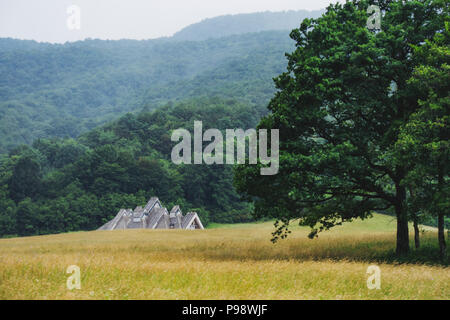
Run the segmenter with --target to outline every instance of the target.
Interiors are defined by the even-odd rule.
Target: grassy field
[[[211,229],[200,231],[162,230],[134,230],[81,232],[65,234],[0,240],[0,299],[450,299],[450,269],[447,262],[439,263],[436,259],[436,235],[434,231],[427,231],[422,235],[423,248],[401,261],[396,261],[392,254],[395,247],[395,220],[390,216],[376,215],[371,219],[349,223],[319,235],[319,239],[307,240],[308,229],[295,226],[289,238],[274,245],[270,241],[273,226],[271,222],[263,223],[231,225],[213,225]],[[81,289],[69,291],[66,287],[66,268],[70,265],[78,265],[81,271]],[[376,264],[381,268],[381,290],[369,290],[366,283],[368,266]]]

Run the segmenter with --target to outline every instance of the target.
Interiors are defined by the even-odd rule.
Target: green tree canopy
[[[444,20],[448,18],[448,3],[439,0],[401,1],[359,1],[355,0],[340,4],[330,5],[322,18],[304,20],[300,28],[292,31],[291,36],[296,42],[296,50],[287,56],[289,60],[287,70],[275,80],[278,91],[268,106],[272,113],[263,119],[259,126],[266,129],[276,128],[280,130],[280,171],[276,177],[259,176],[259,169],[254,166],[242,166],[237,169],[235,182],[238,190],[244,192],[248,200],[254,200],[257,216],[277,217],[282,223],[274,234],[275,238],[287,236],[287,226],[292,219],[300,219],[301,223],[312,228],[312,236],[337,224],[357,218],[367,218],[373,211],[393,208],[397,217],[397,254],[403,254],[409,251],[408,218],[405,187],[402,183],[408,173],[407,165],[392,160],[392,151],[399,135],[399,129],[419,107],[418,93],[409,82],[417,63],[412,56],[412,45],[419,46],[444,27]],[[367,30],[368,4],[378,4],[382,11],[381,30]]]

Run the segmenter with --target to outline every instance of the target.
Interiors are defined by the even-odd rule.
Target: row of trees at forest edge
[[[397,240],[396,253],[400,256],[409,252],[408,221],[420,222],[421,217],[433,215],[438,217],[440,255],[445,255],[444,216],[448,216],[449,200],[449,73],[449,2],[440,0],[394,1],[390,0],[370,1],[353,0],[342,4],[330,5],[322,18],[304,20],[299,28],[292,31],[291,38],[296,41],[296,50],[288,56],[287,71],[274,80],[278,90],[268,107],[273,112],[261,120],[259,128],[280,129],[280,167],[278,176],[267,177],[259,175],[259,166],[240,165],[235,171],[235,186],[255,203],[255,211],[258,217],[272,217],[278,219],[274,240],[288,236],[288,222],[299,218],[300,223],[312,227],[311,237],[342,222],[370,216],[371,212],[379,210],[392,210],[397,218]],[[377,4],[382,11],[381,30],[367,30],[367,6]]]
[[[197,211],[205,227],[209,222],[238,223],[253,221],[251,204],[239,201],[239,196],[233,186],[232,166],[216,165],[175,165],[171,160],[171,132],[179,128],[191,129],[195,119],[202,119],[205,128],[217,128],[221,130],[235,126],[246,128],[255,127],[260,118],[267,112],[265,106],[253,107],[233,99],[205,98],[188,100],[159,108],[155,111],[136,114],[128,114],[104,126],[99,127],[75,139],[38,139],[30,146],[20,146],[10,151],[8,156],[0,157],[0,237],[24,236],[84,230],[94,230],[113,218],[120,208],[133,208],[137,205],[145,205],[151,196],[158,196],[167,208],[177,204],[184,210]]]

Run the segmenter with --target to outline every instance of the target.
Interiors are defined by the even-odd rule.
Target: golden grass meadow
[[[447,265],[419,262],[399,262],[388,258],[395,247],[395,218],[375,213],[374,218],[345,224],[323,233],[316,239],[307,239],[308,228],[294,226],[288,239],[274,244],[270,242],[273,226],[271,222],[222,226],[214,225],[210,229],[193,231],[181,230],[129,230],[84,232],[10,239],[0,239],[0,299],[274,299],[278,300],[317,299],[450,299],[450,269]],[[68,276],[66,270],[69,265],[78,265],[81,271],[81,289],[67,290],[66,283]],[[381,289],[368,290],[366,269],[371,265],[378,265],[381,271]],[[436,242],[436,233],[431,230],[421,235],[425,253],[428,243]]]

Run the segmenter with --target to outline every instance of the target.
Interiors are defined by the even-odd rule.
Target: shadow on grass
[[[209,260],[226,261],[269,261],[274,260],[283,261],[335,261],[379,263],[390,264],[415,264],[448,267],[450,264],[450,249],[447,245],[447,254],[445,259],[441,260],[439,256],[439,248],[436,240],[429,237],[423,237],[420,249],[415,249],[413,241],[410,244],[410,253],[403,256],[397,256],[395,252],[395,243],[392,241],[381,240],[377,241],[361,241],[350,243],[342,243],[338,241],[325,245],[309,246],[304,243],[294,243],[277,247],[277,245],[273,245],[262,248],[257,246],[251,247],[232,248],[225,245],[218,247],[205,247],[197,253],[199,257]]]
[[[393,250],[387,253],[383,256],[379,257],[381,261],[388,263],[398,263],[421,264],[443,266],[447,267],[450,266],[450,251],[448,247],[446,257],[442,260],[440,259],[439,250],[439,246],[427,243],[422,245],[419,249],[411,248],[410,253],[404,256],[398,257]]]

